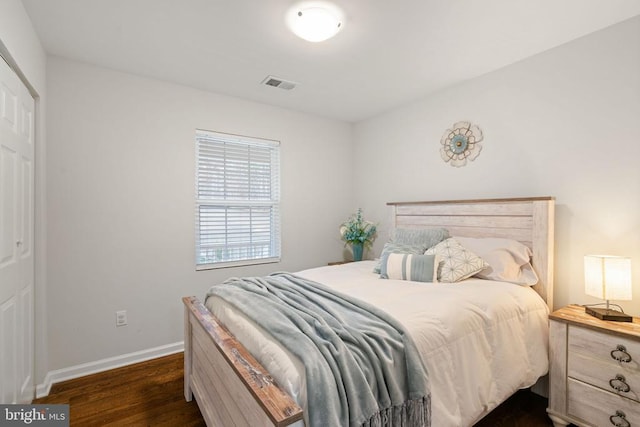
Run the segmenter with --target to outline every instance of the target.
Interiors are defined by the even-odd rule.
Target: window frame
[[[195,250],[195,271],[242,266],[281,262],[281,230],[280,171],[280,142],[275,140],[231,134],[201,129],[196,129],[195,142]],[[269,207],[268,244],[268,257],[247,257],[236,259],[216,261],[208,259],[203,263],[203,237],[202,226],[206,221],[201,218],[203,208],[210,208],[210,215],[216,215],[215,211],[224,210],[225,222],[217,226],[224,228],[223,234],[225,241],[218,250],[254,250],[249,242],[235,247],[229,243],[229,224],[229,212],[235,210],[248,212],[250,224],[253,220],[253,213],[250,208],[263,209]],[[251,165],[245,169],[248,181],[245,198],[229,197],[229,184],[226,178],[229,167],[227,145],[232,146],[245,146],[269,152],[269,189],[270,196],[267,200],[263,197],[257,199],[252,198],[251,175]],[[202,166],[204,162],[201,152],[206,145],[209,149],[215,146],[218,151],[224,153],[225,157],[221,162],[225,171],[223,196],[213,197],[203,196],[201,190],[201,180],[206,173]],[[251,240],[259,228],[251,225],[248,232]],[[248,148],[247,162],[249,162],[251,148]],[[232,149],[236,155],[238,150]]]

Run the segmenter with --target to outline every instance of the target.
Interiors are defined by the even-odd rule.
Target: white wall
[[[384,204],[389,201],[529,196],[556,196],[556,234],[555,303],[557,307],[570,303],[600,302],[583,294],[583,254],[600,253],[632,256],[635,301],[622,305],[630,312],[640,315],[640,131],[640,21],[638,17],[457,86],[438,92],[409,105],[357,124],[354,129],[356,169],[355,199],[373,215],[385,219],[384,228],[388,228],[388,210]],[[461,168],[454,168],[442,161],[439,154],[440,139],[446,129],[459,120],[471,120],[484,130],[483,151],[476,160]],[[376,246],[379,250],[385,239],[378,239]]]
[[[312,116],[51,57],[48,63],[48,165],[49,288],[48,311],[50,370],[55,370],[183,340],[182,296],[193,295],[202,297],[210,286],[232,275],[263,275],[276,270],[297,270],[319,265],[342,257],[342,244],[337,233],[338,224],[351,212],[352,125]],[[282,263],[196,272],[194,264],[194,212],[195,128],[281,140],[282,208]],[[115,328],[115,310],[128,310],[129,326]]]
[[[29,18],[20,0],[3,0],[0,3],[0,39],[11,55],[13,59],[19,66],[21,72],[26,76],[29,83],[39,94],[45,92],[46,56]]]
[[[46,220],[45,200],[46,196],[45,166],[46,140],[45,136],[46,72],[46,55],[34,30],[30,20],[20,0],[1,0],[0,5],[0,51],[17,71],[30,89],[35,100],[35,154],[36,158],[35,171],[35,304],[35,377],[36,383],[41,381],[47,372],[46,326],[44,320],[46,313]]]

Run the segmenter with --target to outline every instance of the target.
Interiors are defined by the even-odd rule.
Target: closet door
[[[0,403],[31,403],[34,394],[34,254],[34,101],[28,90],[4,60],[0,56]]]

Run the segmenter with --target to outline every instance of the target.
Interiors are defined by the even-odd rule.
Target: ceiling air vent
[[[269,86],[275,87],[286,90],[290,90],[296,87],[296,83],[272,76],[267,76],[262,82],[262,84]]]

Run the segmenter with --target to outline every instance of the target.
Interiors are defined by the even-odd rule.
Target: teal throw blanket
[[[373,427],[383,426],[406,427],[430,426],[430,395],[426,372],[414,343],[401,324],[381,310],[355,298],[340,294],[321,284],[287,273],[277,273],[267,277],[233,278],[211,288],[206,296],[219,296],[262,327],[304,364],[307,384],[307,404],[308,418],[312,427],[328,426]]]

